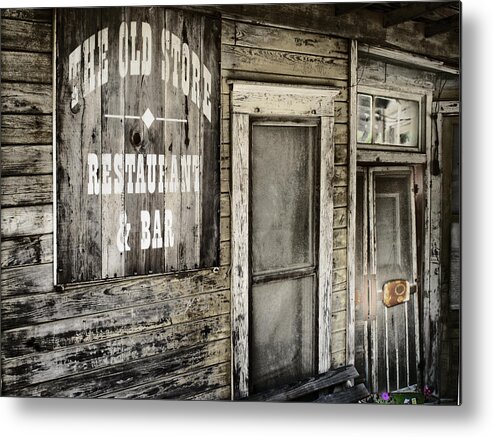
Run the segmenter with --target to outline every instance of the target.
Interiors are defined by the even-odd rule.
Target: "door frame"
[[[340,91],[334,88],[315,86],[303,86],[241,81],[228,81],[231,88],[232,180],[231,208],[232,212],[231,282],[232,368],[232,398],[237,399],[249,396],[249,291],[251,286],[249,218],[250,210],[250,117],[295,117],[312,118],[320,123],[320,191],[319,200],[320,210],[319,219],[318,290],[318,373],[326,372],[330,367],[331,298],[332,291],[333,201],[334,143],[333,135],[334,119],[334,98]]]

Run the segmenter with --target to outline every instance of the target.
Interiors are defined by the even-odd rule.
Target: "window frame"
[[[360,85],[359,84],[356,97],[356,112],[358,109],[358,97],[360,94],[367,95],[372,97],[372,140],[373,142],[374,118],[373,110],[375,103],[375,99],[379,97],[405,100],[417,102],[419,114],[418,125],[418,144],[415,148],[401,145],[389,145],[374,143],[364,143],[358,142],[356,137],[357,148],[360,150],[373,150],[395,152],[422,153],[425,152],[426,118],[427,98],[427,93],[423,90],[419,89],[415,90],[397,90],[385,87],[372,87]],[[356,117],[360,116],[357,112]],[[356,127],[356,136],[357,134],[357,125]]]
[[[326,372],[330,367],[331,296],[332,292],[333,200],[334,144],[334,98],[340,91],[330,87],[286,85],[259,82],[229,81],[231,89],[232,177],[232,239],[231,257],[232,333],[232,392],[233,400],[249,396],[249,295],[251,283],[250,255],[250,181],[251,121],[257,117],[277,119],[289,117],[319,120],[320,134],[317,146],[320,148],[319,173],[319,207],[317,296],[318,300],[318,373]]]

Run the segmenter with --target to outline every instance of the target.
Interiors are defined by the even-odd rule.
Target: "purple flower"
[[[426,385],[425,385],[423,389],[423,392],[426,397],[428,397],[432,395],[433,391],[433,390],[430,386]]]
[[[385,401],[389,401],[390,400],[390,396],[388,392],[383,392],[380,394],[380,398]]]

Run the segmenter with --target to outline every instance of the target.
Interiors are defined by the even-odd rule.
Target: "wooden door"
[[[357,171],[357,225],[356,248],[356,363],[361,375],[365,375],[368,388],[374,392],[391,391],[419,383],[419,288],[417,254],[416,198],[415,193],[418,186],[413,167],[371,167]],[[409,298],[394,306],[387,306],[384,302],[384,286],[396,280],[408,281],[410,288]]]

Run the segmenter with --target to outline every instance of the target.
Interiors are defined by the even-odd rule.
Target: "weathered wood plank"
[[[368,391],[363,383],[361,383],[353,387],[346,389],[342,391],[330,394],[324,395],[315,401],[317,403],[355,403],[359,400],[363,399],[369,395]]]
[[[334,207],[339,207],[346,206],[347,204],[347,188],[345,187],[335,187],[334,190]]]
[[[53,266],[50,262],[49,264],[33,265],[4,269],[1,272],[1,293],[3,301],[13,297],[24,295],[31,295],[44,293],[53,291]]]
[[[348,249],[345,248],[341,249],[334,249],[333,252],[333,267],[334,269],[338,269],[345,268],[347,265],[347,250]]]
[[[72,346],[86,344],[118,337],[131,335],[151,330],[162,330],[169,326],[196,321],[230,312],[230,300],[229,291],[218,291],[212,293],[202,294],[140,306],[134,306],[130,308],[61,320],[23,328],[5,331],[3,335],[4,342],[2,352],[5,359],[34,353],[44,353]],[[7,318],[1,322],[8,327],[16,324],[15,320]]]
[[[56,162],[57,168],[57,245],[57,282],[62,283],[86,281],[101,278],[102,267],[101,256],[102,237],[101,230],[101,218],[102,204],[100,196],[88,194],[87,186],[81,182],[90,180],[90,167],[87,162],[89,153],[101,156],[101,93],[102,87],[98,86],[73,107],[66,103],[72,101],[72,84],[79,90],[85,90],[84,74],[77,74],[70,80],[69,53],[90,35],[97,33],[101,23],[101,15],[99,10],[87,8],[75,9],[68,8],[57,10],[57,57],[58,61],[56,82],[57,90],[56,100],[57,150]]]
[[[232,270],[231,275],[232,321],[233,375],[233,395],[234,399],[246,396],[249,390],[248,373],[248,360],[249,352],[248,335],[249,319],[248,315],[249,273],[249,150],[249,117],[245,114],[233,114],[232,161],[233,174],[232,187],[232,234],[231,257]]]
[[[348,97],[347,86],[348,84],[346,80],[340,80],[329,77],[322,77],[316,78],[305,76],[292,76],[284,74],[277,74],[269,72],[254,71],[256,72],[231,69],[226,69],[222,64],[221,76],[222,74],[222,89],[224,92],[228,92],[229,88],[227,81],[231,79],[251,81],[266,82],[283,84],[304,85],[325,86],[337,88],[340,90],[338,95],[336,95],[335,100],[337,102],[346,102]]]
[[[347,279],[347,272],[345,268],[344,269],[334,270],[333,273],[333,285],[339,284],[344,282],[345,283]]]
[[[226,217],[231,215],[231,197],[229,193],[223,193],[225,194],[221,194],[220,201],[220,205],[221,217]]]
[[[49,263],[53,261],[53,234],[46,234],[39,236],[23,237],[10,240],[3,240],[1,247],[1,265],[2,269],[12,267],[32,264]],[[5,297],[2,292],[2,297],[5,298]]]
[[[340,145],[335,145],[334,152],[335,156],[334,160],[336,165],[345,164],[347,163],[348,155],[348,149],[347,144],[338,144]]]
[[[337,144],[348,144],[348,127],[346,123],[336,123],[334,127],[334,143]]]
[[[53,10],[50,8],[20,8],[16,9],[12,8],[2,9],[1,14],[2,18],[9,19],[15,19],[37,22],[52,23],[52,18]]]
[[[1,21],[1,38],[2,50],[14,50],[34,52],[52,52],[52,27],[51,23],[46,23],[20,20],[16,19],[3,18]]]
[[[225,386],[210,390],[204,391],[200,393],[186,397],[187,400],[199,401],[224,400],[231,400],[231,388],[229,384]]]
[[[1,55],[1,63],[2,67],[0,76],[2,81],[30,82],[37,83],[51,84],[52,80],[52,58],[51,54],[45,53],[15,52],[2,50]]]
[[[413,153],[397,152],[379,151],[363,150],[359,149],[356,154],[358,162],[378,163],[380,162],[388,164],[389,163],[400,163],[405,162],[411,164],[424,164],[426,161],[426,154],[422,153]]]
[[[348,171],[346,166],[336,166],[334,169],[334,186],[347,186],[348,184]]]
[[[229,266],[231,262],[231,242],[227,241],[224,241],[220,243],[220,264],[222,267],[227,266]]]
[[[52,125],[53,121],[51,115],[32,115],[4,114],[1,120],[2,144],[51,144],[52,142]]]
[[[164,378],[145,385],[132,388],[103,396],[105,398],[128,399],[177,399],[186,397],[193,393],[197,393],[222,386],[228,382],[230,375],[230,363],[228,362],[215,366],[211,366],[186,375],[182,375],[172,378]]]
[[[250,401],[278,402],[295,400],[300,397],[341,383],[359,375],[354,366],[349,366],[328,371],[322,374],[311,377],[290,385],[285,386],[250,396],[243,400]]]
[[[223,267],[218,274],[210,270],[196,271],[178,274],[156,275],[118,280],[102,281],[76,286],[68,286],[65,290],[37,296],[35,300],[28,296],[11,299],[6,299],[2,301],[3,317],[2,322],[10,326],[14,325],[18,327],[96,313],[141,305],[147,305],[166,300],[229,288],[229,277]]]
[[[223,44],[222,49],[222,68],[226,69],[247,71],[254,72],[264,72],[294,76],[300,76],[316,78],[321,78],[328,77],[333,79],[346,80],[348,76],[348,64],[347,60],[327,57],[324,57],[254,48],[233,46]]]
[[[231,235],[230,224],[231,222],[230,217],[221,217],[220,226],[220,237],[221,241],[227,241],[231,239]]]
[[[19,396],[87,398],[92,398],[113,392],[117,389],[124,389],[136,385],[148,383],[164,376],[171,378],[177,375],[189,372],[202,367],[208,366],[225,361],[231,352],[228,338],[222,340],[196,345],[188,349],[180,349],[146,358],[126,361],[121,364],[106,367],[98,370],[71,375],[62,379],[48,381],[19,389],[13,389],[8,386],[4,387],[6,394]]]
[[[332,354],[332,367],[334,368],[338,368],[343,366],[347,364],[346,359],[346,352],[347,351],[343,350],[342,351],[336,352]]]
[[[337,291],[333,290],[332,301],[333,313],[335,313],[341,311],[346,310],[347,300],[347,294],[345,289],[343,290]]]
[[[348,59],[348,44],[347,40],[340,38],[336,38],[316,33],[312,33],[286,29],[278,27],[274,27],[224,20],[222,38],[223,44],[229,44],[238,46],[283,51],[301,54],[306,54],[320,56],[329,56],[335,58]]]
[[[10,238],[22,236],[45,234],[53,232],[53,209],[52,205],[40,205],[38,206],[29,206],[9,208],[2,208],[1,223],[1,234],[2,238]]]
[[[332,353],[333,354],[339,351],[346,350],[346,331],[344,330],[332,334],[331,354]]]
[[[346,248],[347,244],[347,229],[343,228],[341,229],[334,230],[333,237],[334,245],[334,249]]]
[[[51,86],[46,84],[41,84],[6,82],[2,83],[1,94],[1,105],[3,114],[51,114],[53,111],[52,95],[53,91]]]
[[[198,241],[199,267],[215,265],[219,264],[219,251],[220,237],[218,228],[220,212],[220,192],[217,188],[222,182],[221,178],[222,172],[218,163],[220,156],[220,134],[221,112],[220,106],[221,100],[220,92],[221,82],[220,60],[221,56],[221,20],[216,17],[203,16],[201,24],[202,53],[201,57],[204,64],[209,66],[212,80],[211,89],[215,91],[210,94],[211,114],[210,122],[205,115],[201,114],[201,133],[203,140],[202,148],[200,152],[202,165],[201,196],[196,202],[201,224],[200,241]],[[216,126],[220,129],[210,129]]]
[[[2,208],[3,207],[29,205],[33,205],[51,203],[53,198],[52,175],[30,175],[28,176],[8,176],[2,177],[0,192]]]
[[[334,211],[334,216],[333,225],[334,229],[346,227],[347,223],[347,212],[346,208],[342,207],[344,208],[335,208]]]
[[[346,330],[346,314],[345,308],[343,311],[335,312],[332,313],[332,331],[330,332],[335,333],[341,331]]]
[[[330,357],[331,331],[331,307],[333,260],[333,212],[335,204],[333,183],[334,175],[334,154],[333,149],[334,121],[333,117],[321,117],[320,161],[320,189],[319,244],[318,264],[319,268],[318,281],[318,373],[329,371],[331,361]]]
[[[3,361],[3,379],[4,387],[9,387],[13,391],[18,388],[76,374],[80,372],[93,370],[124,363],[129,361],[199,345],[211,341],[223,339],[229,337],[229,314],[195,322],[170,326],[163,330],[151,331],[90,344],[72,347],[42,354],[30,355]]]
[[[25,146],[2,146],[0,151],[1,155],[1,160],[0,164],[2,176],[45,174],[52,174],[52,155],[53,147],[50,145],[27,145]]]

